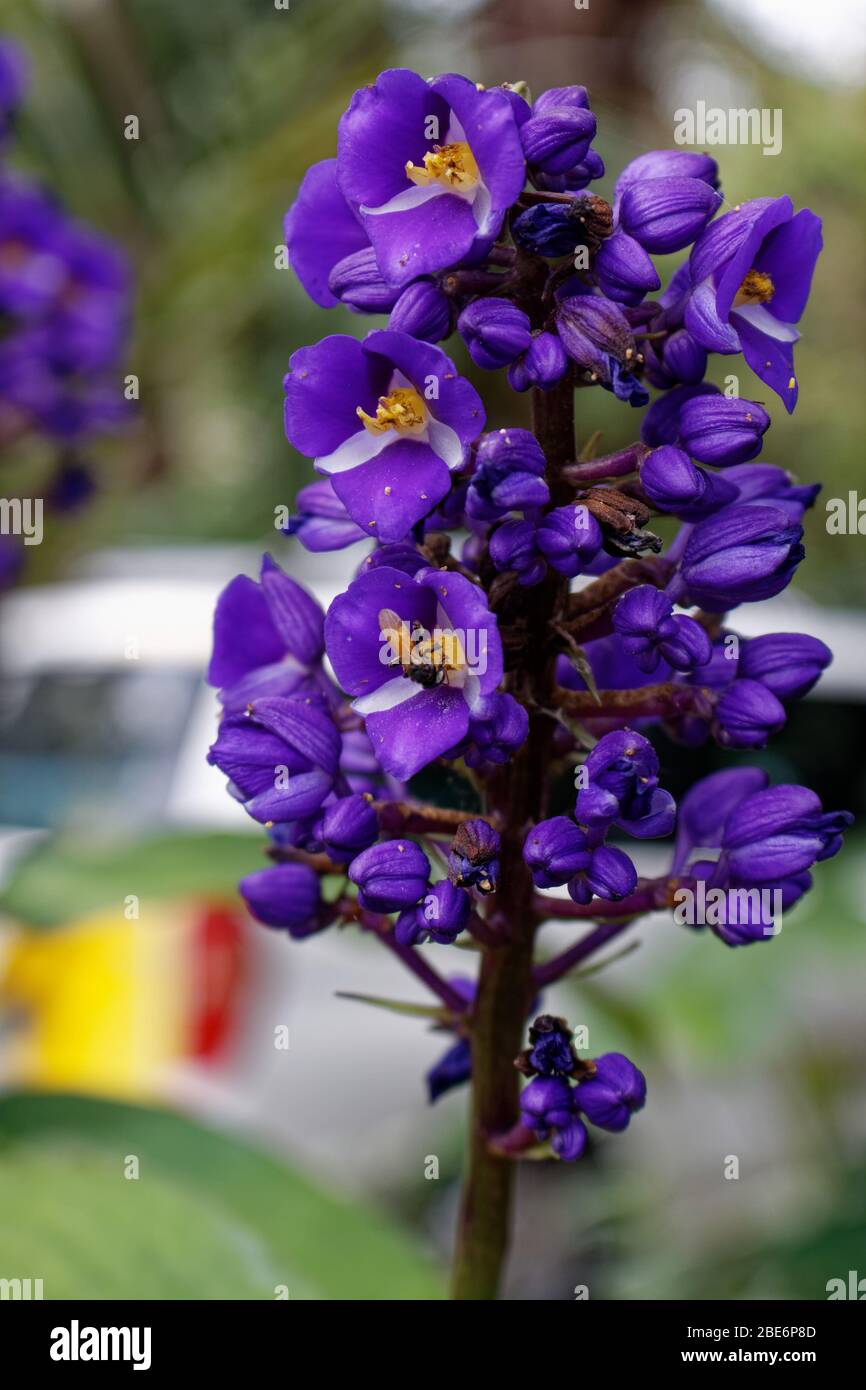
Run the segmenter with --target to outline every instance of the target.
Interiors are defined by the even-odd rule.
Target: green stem
[[[500,942],[484,948],[471,1024],[472,1094],[467,1164],[458,1230],[452,1297],[463,1300],[494,1300],[498,1296],[509,1237],[515,1162],[491,1151],[490,1138],[511,1129],[518,1119],[519,1078],[512,1062],[522,1046],[534,990],[532,971],[535,924],[532,877],[523,859],[523,840],[527,824],[543,817],[553,723],[545,714],[531,713],[528,738],[515,759],[490,777],[486,789],[486,813],[497,815],[502,828],[501,875],[490,918],[496,926]],[[557,503],[569,495],[559,471],[574,455],[573,389],[569,380],[548,393],[533,391],[533,428],[546,455],[552,499]],[[529,620],[536,631],[544,630],[563,600],[567,582],[553,575],[531,591]],[[510,686],[543,708],[549,705],[554,685],[552,657],[543,670],[517,669],[509,675]]]

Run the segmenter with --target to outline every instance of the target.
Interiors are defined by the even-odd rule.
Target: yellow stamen
[[[398,434],[418,434],[425,428],[427,421],[427,411],[422,397],[412,388],[397,388],[388,395],[379,398],[375,416],[370,416],[359,405],[356,412],[368,431],[376,435],[393,428]]]
[[[770,274],[754,269],[750,269],[744,278],[734,299],[732,307],[734,308],[749,304],[762,304],[771,301],[776,290]]]
[[[480,175],[478,167],[469,145],[465,141],[436,147],[425,154],[422,167],[407,161],[405,172],[410,181],[419,186],[427,186],[435,182],[440,184],[448,191],[464,193],[471,192],[479,181]]]

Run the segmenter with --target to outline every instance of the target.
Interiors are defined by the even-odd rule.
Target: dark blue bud
[[[588,1117],[592,1124],[609,1131],[620,1131],[626,1128],[633,1113],[643,1108],[646,1100],[646,1080],[642,1073],[623,1054],[609,1053],[595,1060],[595,1075],[580,1082],[575,1091],[574,1099],[576,1108]]]
[[[547,1137],[550,1130],[569,1125],[574,1115],[573,1088],[564,1077],[537,1076],[525,1087],[520,1096],[520,1107],[524,1123],[543,1139]]]
[[[629,856],[616,846],[602,845],[592,851],[590,864],[584,875],[578,877],[583,878],[592,895],[610,901],[618,901],[630,895],[637,885],[637,871]],[[585,901],[583,897],[572,891],[576,880],[571,880],[568,886],[570,895],[580,902]]]
[[[678,575],[668,589],[673,590],[676,602],[687,592],[693,602],[712,612],[721,612],[744,601],[755,602],[775,595],[787,586],[804,554],[801,542],[803,531],[779,508],[754,504],[742,505],[736,503],[698,523],[689,537]]]
[[[564,885],[573,875],[589,866],[591,857],[585,833],[568,817],[559,816],[541,822],[528,832],[524,846],[523,856],[532,873],[534,883],[538,888],[549,888]]]
[[[544,390],[549,390],[560,381],[567,371],[569,364],[568,357],[558,335],[543,331],[533,335],[529,350],[508,368],[508,379],[512,389],[523,392],[534,386]]]
[[[651,674],[662,659],[676,670],[687,671],[710,662],[712,655],[712,643],[704,628],[686,615],[674,615],[669,597],[651,585],[641,585],[627,592],[618,602],[612,620],[615,631],[621,636],[624,650],[636,661],[641,670]]]
[[[580,192],[592,181],[602,178],[606,172],[603,158],[591,148],[577,165],[561,174],[551,174],[535,169],[532,174],[533,182],[539,190],[547,192]]]
[[[638,305],[647,293],[660,288],[660,279],[651,259],[640,243],[621,230],[617,231],[601,243],[593,264],[593,268],[599,287],[609,299],[629,305]]]
[[[513,239],[517,245],[533,254],[552,259],[569,256],[582,241],[581,228],[574,215],[574,205],[563,203],[539,203],[523,212],[514,221],[512,227]]]
[[[683,450],[672,446],[661,446],[650,453],[640,466],[640,478],[646,498],[660,510],[673,513],[687,520],[696,520],[734,501],[738,496],[738,488],[722,476],[708,473],[694,464]]]

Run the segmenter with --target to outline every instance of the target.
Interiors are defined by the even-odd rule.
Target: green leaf
[[[336,997],[348,1000],[364,1003],[403,1015],[414,1016],[433,1019],[444,1023],[450,1016],[449,1011],[439,1006],[402,1001],[348,991],[335,991]]]
[[[122,905],[127,894],[135,893],[146,907],[146,900],[180,896],[235,894],[238,879],[267,863],[262,854],[261,843],[254,837],[241,834],[209,833],[174,833],[114,844],[90,844],[62,838],[46,843],[19,863],[0,898],[0,911],[33,926],[55,926],[111,905]]]
[[[278,1286],[287,1286],[290,1299],[433,1300],[443,1296],[440,1278],[426,1256],[383,1215],[322,1190],[295,1169],[224,1134],[206,1129],[170,1112],[66,1095],[15,1094],[0,1102],[0,1264],[4,1277],[43,1278],[45,1299],[275,1299]],[[138,1160],[138,1179],[125,1176],[131,1156]]]

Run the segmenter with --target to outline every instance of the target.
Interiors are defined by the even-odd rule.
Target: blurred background
[[[861,488],[863,445],[864,12],[857,0],[642,0],[595,0],[583,11],[566,0],[292,0],[285,10],[263,0],[4,0],[2,28],[29,51],[33,75],[11,162],[56,189],[73,212],[123,243],[134,264],[137,289],[131,364],[142,390],[135,421],[91,453],[96,492],[85,509],[50,521],[43,545],[28,548],[23,580],[0,601],[0,1279],[43,1277],[46,1297],[261,1298],[434,1298],[442,1295],[458,1192],[466,1092],[427,1107],[422,1076],[445,1045],[423,1022],[334,997],[337,991],[420,998],[376,943],[333,931],[299,945],[248,923],[233,889],[237,878],[262,863],[262,838],[203,760],[215,728],[215,700],[202,682],[215,595],[236,572],[255,573],[264,548],[327,603],[361,558],[359,549],[313,558],[274,529],[274,514],[311,475],[281,432],[282,377],[290,352],[328,332],[366,332],[370,319],[315,308],[275,260],[285,211],[308,164],[334,153],[337,120],[354,90],[389,65],[465,72],[480,81],[589,86],[610,192],[618,167],[646,148],[671,146],[676,109],[695,106],[782,108],[784,145],[776,158],[748,145],[715,149],[728,201],[784,192],[823,215],[826,235],[797,357],[802,396],[793,420],[776,407],[764,457],[824,486],[806,529],[807,560],[788,594],[736,619],[739,631],[811,631],[834,646],[836,662],[761,760],[776,780],[810,783],[829,806],[864,812],[866,775],[860,753],[866,683],[863,536],[827,534],[825,502]],[[866,1052],[863,837],[856,831],[775,940],[742,953],[659,917],[632,930],[640,948],[547,997],[546,1006],[590,1027],[591,1051],[626,1050],[647,1074],[651,1101],[622,1141],[599,1141],[579,1166],[524,1164],[507,1297],[561,1300],[588,1284],[591,1298],[824,1298],[826,1281],[866,1267]],[[588,393],[578,431],[601,429],[608,449],[630,442],[635,422],[608,394]],[[38,494],[51,462],[35,444],[0,459],[3,495]],[[486,396],[490,426],[526,423],[527,402],[459,358]],[[723,759],[661,746],[665,782],[675,793]],[[742,394],[761,399],[762,388],[738,360]],[[551,953],[572,935],[553,923],[542,940]],[[124,138],[127,115],[139,116],[139,140]],[[739,1179],[723,1176],[729,1155],[739,1158]]]

